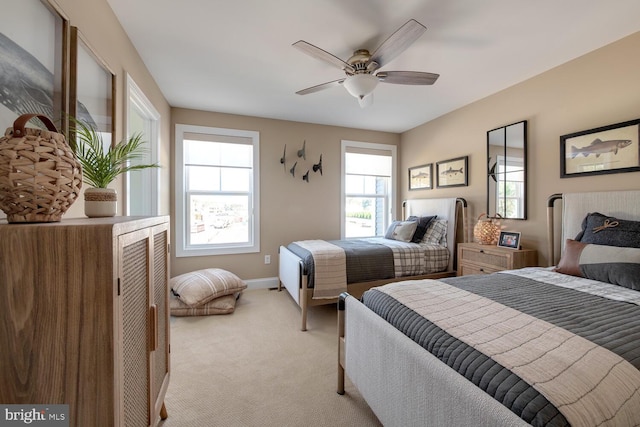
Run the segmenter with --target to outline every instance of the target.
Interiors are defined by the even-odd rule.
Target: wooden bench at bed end
[[[345,312],[346,298],[350,296],[346,291],[340,294],[338,301],[338,353],[338,374],[337,393],[344,396],[345,390],[344,386],[345,380],[345,368],[344,370],[345,362]]]

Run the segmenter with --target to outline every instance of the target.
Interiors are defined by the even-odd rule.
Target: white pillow
[[[396,223],[395,227],[391,233],[391,239],[406,242],[410,242],[416,230],[417,226],[417,221],[402,221]]]

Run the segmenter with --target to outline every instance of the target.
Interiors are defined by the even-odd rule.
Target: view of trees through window
[[[390,154],[382,155],[346,152],[345,159],[345,238],[383,236],[386,230],[390,215],[390,199],[392,160]]]
[[[186,183],[189,207],[189,245],[200,245],[246,243],[250,241],[249,224],[249,202],[251,194],[252,160],[253,153],[252,145],[227,142],[220,142],[184,139]]]
[[[497,167],[496,175],[498,180],[504,180],[504,186],[502,183],[496,186],[498,204],[497,211],[505,213],[507,218],[521,217],[523,215],[524,197],[524,171],[521,159],[515,160],[508,157],[506,159],[502,156],[498,156],[499,161]]]

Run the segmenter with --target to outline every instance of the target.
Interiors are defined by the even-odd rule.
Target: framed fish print
[[[447,187],[468,186],[468,156],[461,157],[442,161],[436,163],[436,186],[439,188]]]
[[[433,176],[432,178],[433,163],[423,165],[409,168],[409,190],[428,189],[433,189]]]
[[[561,178],[580,176],[640,171],[640,119],[624,122],[560,136]]]
[[[24,114],[40,114],[46,116],[52,120],[60,132],[66,132],[66,115],[68,75],[68,55],[69,21],[54,1],[40,0],[22,0],[11,2],[10,13],[6,12],[0,15],[0,97],[0,119],[2,135],[7,127],[11,126],[17,117]],[[29,122],[30,127],[36,126],[47,129],[39,120],[35,119]]]

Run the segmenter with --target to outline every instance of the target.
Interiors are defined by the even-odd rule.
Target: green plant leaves
[[[77,119],[69,117],[72,124],[71,135],[75,134],[75,138],[69,137],[70,144],[83,168],[83,180],[88,184],[97,188],[106,188],[118,175],[131,171],[159,167],[157,164],[130,165],[131,161],[142,157],[145,151],[144,142],[141,134],[134,134],[127,140],[121,141],[105,149],[105,144],[100,133],[93,127]]]

